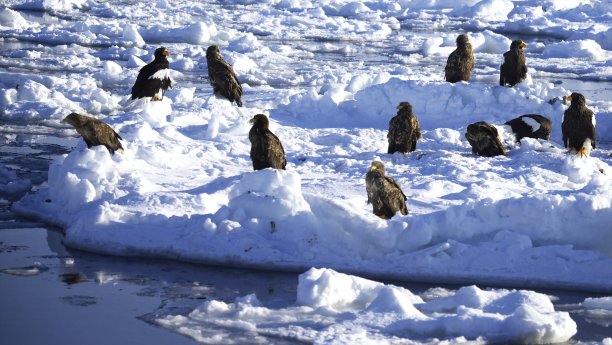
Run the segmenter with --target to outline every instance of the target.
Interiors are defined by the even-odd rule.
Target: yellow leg
[[[578,150],[577,154],[579,154],[581,158],[583,157],[587,157],[587,154],[585,149],[584,147],[582,148],[579,150]]]

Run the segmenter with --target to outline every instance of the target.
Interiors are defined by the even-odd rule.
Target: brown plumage
[[[251,143],[251,148],[250,155],[254,170],[259,170],[267,168],[282,169],[284,170],[286,166],[285,152],[281,143],[277,136],[275,135],[268,129],[269,125],[269,120],[264,114],[257,114],[250,121],[253,125],[249,133],[249,139]]]
[[[242,88],[231,65],[222,58],[218,46],[214,45],[207,48],[206,56],[208,67],[208,72],[209,80],[213,88],[214,94],[222,96],[226,98],[231,102],[235,102],[240,107],[242,107],[242,103],[241,99],[242,93]]]
[[[541,115],[535,114],[526,114],[506,122],[505,125],[510,126],[518,143],[521,139],[525,137],[548,140],[552,130],[552,122],[547,118]]]
[[[406,204],[407,199],[402,190],[395,180],[385,175],[385,168],[382,162],[374,161],[371,165],[370,169],[366,175],[366,189],[368,200],[368,204],[372,204],[374,214],[383,219],[391,219],[398,211],[404,215],[408,215],[408,210]]]
[[[500,86],[514,86],[526,78],[527,72],[526,59],[523,50],[527,45],[521,40],[515,40],[511,42],[510,50],[504,53],[504,61],[500,68]]]
[[[104,145],[112,155],[116,151],[123,152],[123,148],[119,140],[122,139],[109,125],[95,118],[75,113],[72,113],[60,121],[63,123],[67,123],[73,126],[82,137],[89,148],[99,145]]]
[[[571,102],[570,107],[564,113],[562,125],[562,134],[564,146],[569,149],[568,152],[576,151],[581,156],[588,156],[591,150],[596,148],[596,134],[594,113],[586,107],[586,99],[581,93],[573,93],[565,99]]]
[[[396,152],[407,153],[415,150],[417,140],[421,138],[421,134],[418,120],[412,112],[412,105],[408,102],[401,102],[397,107],[398,111],[396,116],[392,117],[389,123],[389,128],[387,136],[389,145],[388,146],[388,153],[392,154]]]
[[[461,81],[469,81],[471,73],[474,68],[474,58],[472,46],[470,44],[468,35],[462,34],[457,37],[456,42],[457,48],[449,55],[445,69],[445,80],[453,83]]]
[[[465,136],[472,148],[472,153],[480,156],[491,157],[499,155],[505,155],[505,151],[503,147],[496,128],[484,121],[480,121],[469,125],[465,134]]]

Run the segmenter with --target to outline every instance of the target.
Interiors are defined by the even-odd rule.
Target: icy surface
[[[0,16],[3,49],[0,58],[0,117],[15,122],[38,122],[61,129],[66,136],[76,133],[58,122],[72,110],[105,120],[122,136],[125,153],[112,156],[102,147],[87,148],[82,140],[74,138],[75,150],[52,162],[47,184],[12,206],[16,212],[41,218],[66,229],[66,243],[92,251],[122,255],[139,255],[229,265],[298,270],[316,266],[382,277],[464,283],[484,283],[612,291],[612,150],[612,103],[608,88],[612,79],[610,1],[511,1],[507,0],[459,1],[242,1],[222,6],[184,1],[156,2],[32,1],[7,0]],[[596,113],[598,146],[586,160],[565,154],[561,139],[562,97],[573,93],[573,80],[593,81],[604,92],[587,94],[587,106]],[[410,214],[385,221],[376,218],[366,200],[364,176],[373,159],[381,159],[407,195]],[[249,155],[248,122],[257,112],[271,116],[271,130],[279,136],[287,153],[288,171],[252,171]],[[129,101],[129,93],[140,67],[153,60],[153,51],[162,44],[171,51],[169,76],[176,82],[161,102]],[[424,131],[416,152],[406,155],[386,155],[386,127],[399,101],[410,101]],[[206,47],[218,43],[225,59],[232,64],[244,88],[244,109],[214,96],[207,80]],[[514,88],[497,87],[499,64],[512,39],[524,34],[545,35],[529,39],[527,53],[528,78]],[[489,159],[473,156],[464,135],[467,124],[483,120],[499,126],[509,155]],[[469,33],[477,63],[470,82],[450,84],[443,81],[443,68],[459,33]],[[550,142],[525,138],[518,144],[501,124],[522,114],[541,114],[554,121]],[[0,190],[11,196],[32,186],[1,166]],[[18,40],[24,47],[10,45]]]
[[[211,341],[210,328],[235,328],[261,334],[293,339],[316,344],[336,344],[375,343],[380,344],[439,343],[458,344],[470,340],[480,342],[545,344],[567,341],[576,331],[576,325],[567,312],[555,311],[550,299],[545,295],[523,290],[482,290],[475,286],[467,286],[449,294],[425,301],[406,289],[336,272],[329,269],[317,269],[313,268],[299,276],[296,305],[279,308],[262,304],[254,294],[237,298],[232,304],[217,300],[207,301],[187,315],[167,316],[156,321],[162,325],[204,343]],[[213,339],[217,341],[222,340],[231,343],[231,339]],[[420,340],[408,343],[407,338]]]

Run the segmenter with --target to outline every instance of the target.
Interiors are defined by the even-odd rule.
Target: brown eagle
[[[389,145],[388,146],[388,153],[392,154],[396,152],[407,153],[415,150],[417,140],[421,138],[421,134],[418,120],[412,112],[412,105],[408,102],[401,102],[397,107],[397,115],[391,118],[389,124],[389,128],[387,136]]]
[[[100,145],[104,145],[112,155],[117,151],[123,153],[123,148],[121,142],[118,140],[122,139],[109,125],[95,118],[75,113],[72,113],[66,117],[60,122],[72,125],[83,138],[89,149],[90,147]]]
[[[242,103],[241,99],[242,93],[242,88],[231,65],[224,60],[221,55],[218,46],[213,45],[207,48],[206,56],[208,67],[208,74],[210,83],[213,88],[214,94],[222,96],[226,98],[231,102],[235,102],[240,107],[242,107]]]
[[[374,161],[371,165],[370,169],[366,175],[366,189],[368,200],[368,204],[372,204],[374,214],[383,219],[391,219],[398,211],[403,215],[408,215],[408,210],[406,204],[407,199],[397,182],[392,178],[385,175],[385,168],[382,162]]]
[[[160,47],[155,50],[154,55],[154,60],[140,69],[136,82],[132,88],[131,95],[132,100],[151,96],[153,101],[157,101],[162,100],[165,92],[172,87],[173,80],[170,75],[169,63],[167,57],[171,53],[164,47]]]
[[[267,168],[281,169],[285,170],[286,164],[285,153],[282,145],[278,137],[269,130],[269,121],[266,115],[260,114],[256,114],[250,121],[253,125],[249,132],[249,138],[251,145],[250,158],[251,158],[254,170],[259,170]]]
[[[456,42],[457,48],[449,55],[445,69],[445,80],[452,83],[463,81],[469,81],[471,73],[474,68],[474,59],[473,50],[467,34],[462,34],[457,37]]]
[[[514,86],[526,78],[527,72],[526,59],[523,50],[527,45],[521,40],[513,40],[510,46],[510,50],[504,53],[504,61],[501,66],[500,71],[500,86],[507,86],[505,85]]]
[[[511,127],[512,131],[515,135],[516,141],[518,142],[525,137],[548,140],[550,136],[552,128],[552,122],[547,118],[541,115],[535,114],[526,114],[506,122],[505,124]]]
[[[483,121],[469,124],[465,136],[472,148],[472,153],[480,156],[491,157],[499,155],[505,155],[505,151],[503,147],[496,128],[488,123]]]
[[[568,153],[575,151],[582,157],[589,155],[591,150],[596,148],[596,134],[594,113],[586,107],[586,99],[582,94],[573,92],[570,96],[565,97],[567,101],[571,101],[570,107],[564,112],[562,124],[562,136],[565,148],[568,148]]]

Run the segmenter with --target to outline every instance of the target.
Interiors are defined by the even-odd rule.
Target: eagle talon
[[[582,157],[586,157],[588,156],[586,152],[585,148],[582,148],[576,152],[578,153],[576,154],[580,155],[581,159]]]

